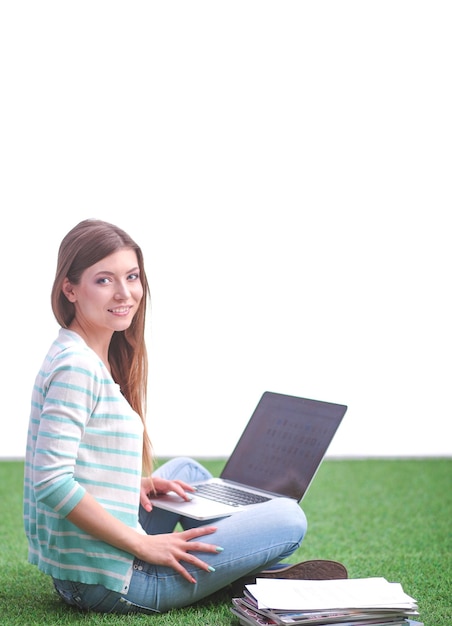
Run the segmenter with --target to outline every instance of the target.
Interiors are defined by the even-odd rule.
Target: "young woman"
[[[152,508],[147,494],[174,491],[187,500],[192,483],[211,476],[198,462],[187,458],[175,459],[152,472],[151,448],[145,424],[147,376],[147,358],[144,334],[148,287],[141,249],[121,228],[99,220],[85,220],[73,228],[61,242],[52,294],[52,309],[61,329],[44,360],[33,389],[25,465],[24,522],[29,545],[29,561],[51,576],[56,590],[65,602],[83,609],[104,612],[163,612],[193,603],[245,576],[259,572],[287,558],[299,547],[306,530],[306,518],[300,507],[290,500],[280,499],[259,505],[257,509],[205,524]],[[184,530],[173,532],[178,521]]]

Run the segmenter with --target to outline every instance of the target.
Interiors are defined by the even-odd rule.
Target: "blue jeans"
[[[199,540],[221,546],[225,550],[216,554],[203,553],[201,558],[216,570],[211,573],[186,565],[197,581],[194,585],[170,568],[155,565],[135,559],[131,581],[127,595],[111,591],[100,585],[90,585],[68,581],[54,580],[55,588],[64,601],[82,609],[108,613],[160,613],[192,604],[227,586],[241,577],[254,574],[289,557],[300,545],[307,529],[306,517],[298,504],[290,499],[278,498],[226,518],[207,522],[201,522],[156,508],[149,513],[140,508],[140,522],[147,534],[171,533],[179,522],[184,529],[214,523],[218,531]],[[197,462],[189,458],[182,457],[169,461],[156,470],[155,474],[170,479],[178,479],[191,483],[209,478],[211,474]]]

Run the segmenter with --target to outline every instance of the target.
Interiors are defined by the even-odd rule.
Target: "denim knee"
[[[182,480],[189,483],[197,482],[211,478],[210,472],[195,460],[189,457],[177,457],[166,462],[155,470],[154,474],[170,480]]]

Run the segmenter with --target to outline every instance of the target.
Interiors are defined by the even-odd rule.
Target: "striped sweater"
[[[83,532],[65,518],[87,492],[91,493],[103,507],[130,527],[140,530],[138,519],[142,460],[142,445],[143,429],[141,419],[131,408],[100,359],[85,343],[78,334],[61,328],[57,340],[53,343],[36,378],[32,396],[25,465],[24,496],[24,524],[29,546],[29,561],[54,578],[102,585],[115,591],[127,593],[133,564],[133,556]]]

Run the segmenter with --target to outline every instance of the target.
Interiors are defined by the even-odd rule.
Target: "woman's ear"
[[[73,303],[77,300],[72,284],[67,277],[66,277],[63,282],[62,289],[63,294],[65,295],[69,302]]]

